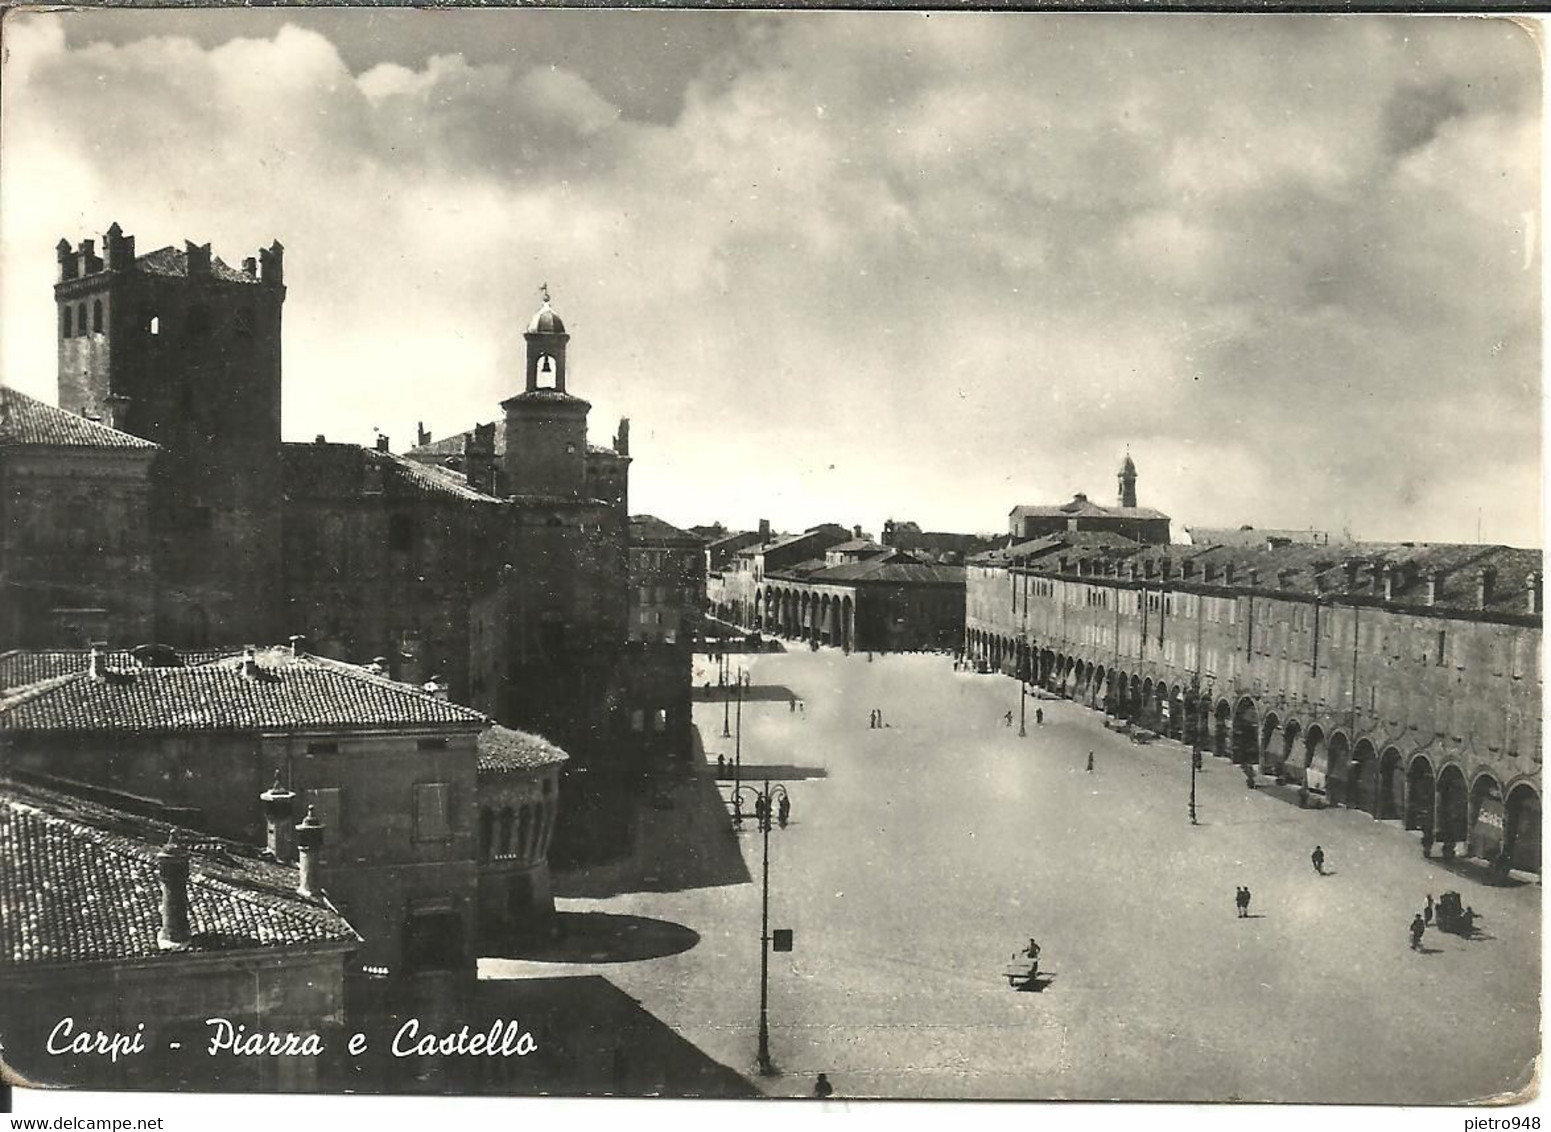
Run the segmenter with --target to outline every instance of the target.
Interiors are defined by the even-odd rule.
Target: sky
[[[1505,18],[952,13],[269,10],[226,12],[11,13],[6,22],[0,137],[0,380],[53,401],[55,244],[123,226],[142,252],[192,239],[234,265],[278,237],[286,247],[283,426],[287,438],[370,441],[378,428],[402,451],[421,422],[439,438],[493,418],[522,383],[523,333],[545,282],[570,334],[568,388],[592,401],[591,440],[608,444],[620,416],[631,417],[631,509],[673,521],[798,529],[831,520],[877,532],[887,516],[939,530],[1001,531],[1014,504],[1063,502],[1078,491],[1110,504],[1127,447],[1139,468],[1138,499],[1184,524],[1315,528],[1381,540],[1541,543],[1541,73],[1535,32]]]

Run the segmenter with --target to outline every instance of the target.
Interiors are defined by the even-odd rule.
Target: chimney
[[[1260,583],[1260,570],[1256,567],[1251,567],[1248,572],[1248,577],[1247,581],[1250,586],[1258,586]]]
[[[161,885],[160,926],[158,934],[158,946],[166,951],[188,947],[191,937],[188,909],[189,856],[169,835],[168,843],[155,855]]]
[[[56,247],[56,251],[59,268],[59,278],[61,282],[73,279],[78,276],[78,262],[69,242],[67,239],[61,238]]]
[[[389,452],[389,446],[390,440],[388,435],[380,432],[376,435],[375,445],[376,451],[385,453]]]
[[[244,648],[241,666],[241,674],[248,679],[257,679],[261,672],[256,656],[256,647],[248,644]]]
[[[1381,570],[1381,580],[1383,600],[1392,601],[1394,597],[1395,587],[1395,571],[1390,565],[1384,564]]]
[[[320,895],[319,873],[321,853],[325,826],[315,815],[314,807],[309,806],[302,822],[297,825],[295,833],[299,859],[299,876],[297,892],[305,897],[314,898]]]
[[[107,666],[102,642],[93,642],[90,647],[89,660],[89,676],[95,680],[105,680],[107,676]]]
[[[862,531],[860,525],[853,525],[852,532],[852,538],[859,540],[862,538]]]
[[[1293,576],[1298,572],[1293,569],[1288,568],[1277,571],[1277,583],[1279,589],[1290,589]]]
[[[761,544],[770,542],[771,530],[770,523],[768,519],[761,519],[759,522],[759,539]]]
[[[112,428],[123,430],[127,421],[128,407],[131,401],[129,397],[119,393],[110,393],[104,399],[104,418],[103,423]]]
[[[293,805],[295,794],[282,786],[278,770],[273,785],[260,795],[265,817],[267,836],[266,847],[270,855],[277,863],[290,864],[295,860],[295,834]]]
[[[275,239],[270,248],[259,250],[260,278],[262,284],[276,287],[283,285],[283,247],[279,241]]]
[[[1173,563],[1171,558],[1165,557],[1160,561],[1160,569],[1161,577],[1165,580],[1170,580],[1173,575]]]
[[[244,273],[251,278],[257,279],[258,273],[256,257],[245,257],[242,261],[242,268]]]
[[[1187,559],[1181,563],[1181,577],[1186,580],[1193,579],[1195,574],[1195,564],[1193,560]]]
[[[1236,565],[1230,562],[1223,565],[1223,583],[1228,586],[1235,585]]]
[[[1536,571],[1526,574],[1527,603],[1526,610],[1529,614],[1539,615],[1542,611],[1542,574]]]
[[[187,271],[189,278],[206,277],[211,274],[211,245],[207,243],[203,245],[196,245],[189,241],[185,241]]]
[[[417,438],[416,443],[417,447],[425,446],[431,442],[431,435],[422,422],[417,422]]]
[[[371,674],[386,678],[389,674],[386,657],[378,656],[373,658],[367,669]]]
[[[448,700],[448,688],[440,675],[433,675],[422,687],[423,691],[434,698],[443,701]]]
[[[301,646],[308,639],[303,635],[293,634],[288,637],[292,657],[296,658],[301,656],[305,650]]]
[[[315,439],[314,443],[318,445],[322,445],[327,443],[326,435],[321,433],[315,435]]]
[[[1485,609],[1493,599],[1496,579],[1496,570],[1490,567],[1486,567],[1479,571],[1477,581],[1477,604],[1479,608]]]
[[[1070,561],[1067,556],[1063,555],[1058,558],[1058,573],[1064,574],[1068,572]]]
[[[622,456],[629,456],[629,448],[630,421],[628,417],[621,417],[617,433],[614,442],[615,451]]]
[[[1440,572],[1435,569],[1428,572],[1425,579],[1424,601],[1427,606],[1436,606],[1439,590]]]

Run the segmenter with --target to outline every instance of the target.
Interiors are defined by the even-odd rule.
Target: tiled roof
[[[963,567],[874,560],[868,560],[829,567],[808,576],[806,580],[814,584],[857,582],[869,582],[898,584],[964,585],[965,572]]]
[[[136,257],[134,266],[137,272],[168,277],[188,277],[187,251],[169,246]],[[218,257],[211,256],[211,277],[225,282],[256,285],[260,281],[255,277],[230,267]]]
[[[854,538],[827,548],[829,552],[851,553],[863,551],[876,551],[880,553],[888,551],[889,547],[868,539]]]
[[[478,740],[478,769],[480,773],[499,773],[537,769],[567,761],[569,757],[562,749],[540,736],[499,726],[493,726],[480,733]]]
[[[13,448],[23,446],[156,450],[155,444],[45,403],[6,386],[0,385],[0,448]]]
[[[699,548],[704,546],[704,540],[689,532],[678,528],[652,515],[630,516],[629,542],[633,546],[654,546]]]
[[[90,652],[86,649],[51,649],[47,650],[11,650],[0,654],[0,693],[62,676],[85,671],[88,667]],[[174,655],[158,662],[174,667],[190,667],[240,655],[241,648],[165,651]],[[128,669],[137,667],[141,664],[131,649],[104,650],[104,660],[109,668]],[[162,651],[165,646],[141,646]]]
[[[1133,580],[1115,569],[1119,563],[1135,564],[1135,580],[1155,586],[1225,588],[1338,598],[1412,608],[1434,608],[1453,615],[1481,614],[1520,615],[1529,613],[1528,575],[1543,571],[1542,554],[1536,550],[1477,544],[1373,543],[1330,545],[1291,544],[1268,549],[1263,546],[1135,545],[1111,536],[1083,539],[1080,532],[1049,536],[976,557],[977,565],[1005,565],[1013,558],[1039,572],[1060,572],[1059,559],[1066,558],[1066,575],[1091,576],[1096,582]],[[1493,579],[1484,608],[1479,601],[1479,575],[1484,570],[1492,571]],[[1390,566],[1391,597],[1384,599],[1383,566]],[[1427,602],[1428,576],[1437,576],[1432,603]],[[1192,563],[1192,576],[1183,576],[1183,563]],[[1162,577],[1163,562],[1169,562],[1170,578]]]
[[[97,679],[84,670],[20,690],[0,704],[0,731],[148,733],[334,730],[386,727],[467,727],[485,724],[483,714],[348,664],[303,654],[293,657],[287,648],[258,653],[258,674],[244,676],[242,656],[231,656],[193,668],[108,668],[106,676]]]
[[[307,498],[332,494],[359,495],[366,490],[368,469],[375,469],[379,478],[376,485],[385,493],[470,502],[495,503],[500,501],[467,486],[466,478],[456,472],[400,455],[354,444],[316,443],[283,443],[282,459],[287,497]]]
[[[1056,505],[1020,505],[1014,508],[1012,513],[1021,517],[1037,517],[1094,518],[1111,517],[1127,519],[1166,519],[1170,517],[1154,509],[1142,507],[1107,507],[1095,503],[1085,497],[1079,496],[1064,504]]]
[[[504,405],[514,401],[521,402],[544,402],[573,405],[579,408],[590,408],[590,403],[583,399],[567,392],[552,388],[540,388],[533,390],[527,390],[506,399],[502,404]]]
[[[1210,545],[1233,546],[1263,546],[1270,540],[1311,545],[1351,545],[1351,540],[1338,535],[1333,537],[1330,532],[1308,529],[1256,528],[1252,526],[1243,526],[1235,528],[1221,528],[1190,526],[1185,528],[1194,544],[1204,546]]]
[[[37,787],[0,782],[0,939],[0,968],[61,963],[138,960],[172,954],[159,947],[161,882],[155,857],[176,827]],[[298,870],[261,860],[254,848],[179,829],[178,840],[191,857],[188,887],[191,940],[179,953],[359,943],[360,938],[341,914],[326,901],[297,894]]]

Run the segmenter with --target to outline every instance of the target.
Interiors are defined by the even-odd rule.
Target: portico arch
[[[1327,778],[1326,791],[1328,804],[1332,806],[1348,805],[1348,767],[1350,747],[1348,737],[1339,730],[1332,733],[1327,743]]]
[[[1505,806],[1507,818],[1505,836],[1505,847],[1514,868],[1539,874],[1541,870],[1541,831],[1540,799],[1537,791],[1528,783],[1520,783],[1512,788],[1507,797]]]
[[[1361,810],[1377,818],[1380,814],[1380,769],[1378,757],[1371,742],[1365,738],[1358,741],[1353,750],[1347,806]]]
[[[1259,755],[1258,720],[1254,701],[1247,697],[1239,699],[1234,709],[1232,739],[1233,761],[1245,765],[1259,765]]]

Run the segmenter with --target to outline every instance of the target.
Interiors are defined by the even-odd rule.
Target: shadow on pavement
[[[701,771],[662,781],[656,800],[640,792],[631,801],[630,840],[618,858],[553,871],[551,888],[557,897],[603,898],[630,892],[671,892],[748,883],[751,879],[737,841],[730,830],[729,811],[714,775]],[[698,732],[692,728],[691,739],[694,750],[701,750]]]
[[[701,940],[698,932],[680,924],[646,917],[595,912],[558,912],[549,923],[550,931],[545,936],[514,942],[505,947],[489,950],[488,956],[556,963],[600,963],[629,962],[674,955],[693,948]]]
[[[766,779],[791,781],[823,778],[827,778],[827,769],[823,767],[806,767],[787,764],[753,764],[745,762],[741,767],[741,779],[745,782],[762,781]],[[722,777],[722,781],[731,783],[732,775],[730,768]]]
[[[794,698],[800,698],[789,688],[784,685],[753,685],[744,688],[742,698],[745,703],[764,702],[775,702],[788,703]],[[692,689],[692,700],[699,702],[735,702],[738,698],[734,688],[713,685],[709,687],[701,686]]]
[[[532,1049],[524,1055],[390,1058],[382,1041],[352,1066],[345,1083],[347,1092],[506,1096],[650,1096],[746,1098],[760,1095],[744,1076],[710,1058],[602,976],[588,976],[478,981],[468,1012],[421,1029],[454,1034],[462,1023],[479,1035],[512,1022],[532,1036]],[[362,1029],[391,1035],[401,1022],[400,1014],[388,1012],[366,1021]]]

